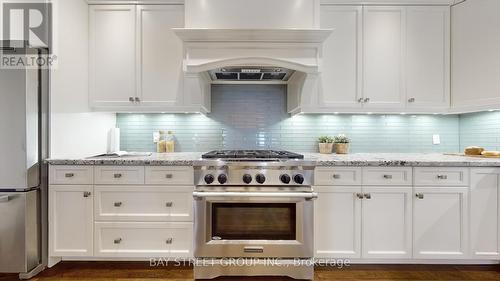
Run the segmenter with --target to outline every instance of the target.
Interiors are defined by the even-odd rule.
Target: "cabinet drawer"
[[[192,167],[145,167],[145,183],[155,185],[194,185],[194,173]]]
[[[393,168],[389,167],[385,167],[381,168],[363,168],[362,171],[363,176],[362,177],[363,185],[383,185],[381,186],[387,185],[408,186],[412,185],[412,168],[405,168],[397,167]]]
[[[315,169],[315,180],[314,184],[320,186],[334,186],[357,185],[361,185],[361,168],[351,167],[320,167]]]
[[[95,189],[96,194],[94,207],[96,220],[109,221],[192,221],[192,210],[193,200],[192,195],[193,187],[159,187],[137,186],[96,186]]]
[[[433,168],[415,168],[415,185],[418,186],[469,186],[469,168],[443,168],[435,167]]]
[[[123,166],[99,166],[95,168],[95,184],[123,185],[124,184],[144,184],[144,167],[140,166],[129,166],[131,167]]]
[[[57,185],[88,185],[93,183],[93,166],[53,166],[51,165],[49,169],[49,183]]]
[[[192,223],[157,223],[135,222],[109,223],[103,222],[95,222],[95,237],[94,254],[97,256],[108,257],[192,257],[192,231],[193,227]]]

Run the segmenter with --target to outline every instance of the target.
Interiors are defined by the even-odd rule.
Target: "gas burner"
[[[216,151],[212,151],[202,155],[202,159],[304,159],[303,155],[298,154],[286,151],[266,150],[218,150]]]

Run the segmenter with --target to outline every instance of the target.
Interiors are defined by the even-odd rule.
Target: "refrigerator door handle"
[[[0,203],[7,202],[8,202],[10,198],[8,197],[10,196],[6,195],[4,196],[0,196]]]

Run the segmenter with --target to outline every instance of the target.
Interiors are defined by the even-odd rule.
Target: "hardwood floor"
[[[352,280],[424,280],[454,280],[458,281],[469,280],[500,280],[500,265],[482,266],[427,265],[354,265],[343,269],[317,268],[315,272],[315,281]],[[52,280],[57,281],[83,281],[87,280],[104,281],[184,281],[193,280],[192,267],[149,267],[149,263],[135,262],[63,262],[43,272],[31,280],[36,281]],[[246,277],[232,278],[227,277],[215,279],[215,281],[289,281],[293,279],[281,277]],[[0,281],[10,281],[17,280],[16,275],[0,275]]]

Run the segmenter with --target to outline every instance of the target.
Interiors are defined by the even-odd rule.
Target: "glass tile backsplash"
[[[488,150],[500,150],[500,111],[496,111],[494,112],[486,112],[470,114],[465,114],[460,116],[460,142],[461,150],[468,146],[480,146],[485,148]]]
[[[176,138],[176,151],[207,151],[217,149],[282,149],[303,152],[317,152],[317,138],[322,135],[335,135],[341,133],[348,135],[352,140],[352,152],[458,152],[461,147],[459,137],[464,126],[460,124],[461,116],[423,115],[414,116],[408,115],[298,115],[291,117],[286,111],[286,87],[279,85],[215,85],[212,89],[212,112],[206,116],[201,114],[117,114],[117,125],[121,130],[121,149],[129,151],[155,151],[156,147],[153,141],[153,132],[160,130],[173,130]],[[435,146],[432,142],[434,134],[440,134],[441,144]],[[476,122],[482,122],[472,117],[466,123],[473,127]],[[500,122],[497,122],[497,133],[500,126]],[[485,136],[485,142],[492,140]]]

